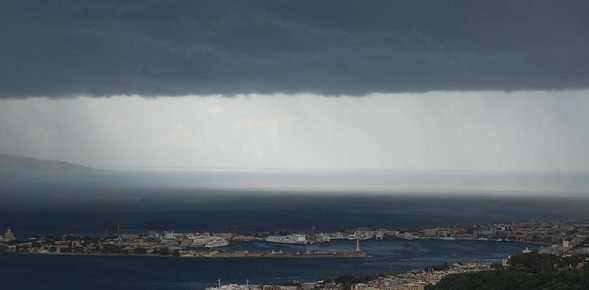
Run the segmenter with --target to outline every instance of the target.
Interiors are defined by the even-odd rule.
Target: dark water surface
[[[293,280],[312,281],[349,274],[370,274],[420,269],[424,266],[455,261],[493,261],[522,250],[528,245],[509,242],[420,240],[410,241],[391,240],[379,241],[372,240],[363,242],[363,248],[370,256],[366,258],[340,259],[266,259],[248,258],[238,259],[218,258],[214,259],[147,257],[123,257],[12,255],[0,255],[0,277],[7,289],[40,290],[121,289],[201,289],[205,287],[215,285],[217,279],[227,282],[245,283],[247,278],[253,283],[283,282]],[[248,243],[239,246],[251,249],[265,249],[269,247],[320,250],[349,250],[355,247],[354,241],[340,241],[335,243],[326,245],[292,246],[286,245],[274,246],[259,242]]]
[[[552,183],[581,184],[589,183],[589,175],[528,176],[524,175],[450,175],[446,174],[404,175],[377,173],[364,176],[359,173],[338,174],[218,172],[140,172],[91,170],[87,171],[45,171],[0,169],[0,230],[10,225],[20,237],[40,233],[101,233],[118,225],[125,231],[167,230],[188,231],[199,230],[222,231],[246,231],[308,230],[314,227],[320,230],[336,230],[353,227],[385,227],[406,228],[445,225],[518,221],[534,218],[588,218],[589,198],[580,196],[565,198],[556,194],[547,197],[529,196],[515,192],[510,196],[485,195],[475,192],[458,195],[438,193],[422,194],[402,193],[390,194],[360,192],[331,193],[327,192],[265,191],[252,189],[259,184],[316,184],[320,186],[325,183],[345,185],[356,179],[366,182],[398,185],[442,183],[484,185],[483,181],[501,183],[529,183],[538,184],[555,179]],[[242,190],[220,188],[236,187]]]
[[[20,240],[36,234],[59,233],[95,234],[114,230],[118,224],[122,232],[144,232],[148,230],[270,232],[311,230],[328,231],[361,227],[390,227],[399,229],[463,224],[526,221],[534,218],[551,219],[587,218],[588,198],[488,196],[475,192],[465,195],[425,194],[331,193],[283,191],[233,190],[206,189],[226,185],[248,188],[250,184],[269,183],[300,183],[299,179],[283,175],[215,174],[166,174],[92,171],[80,172],[0,171],[0,231],[11,226]],[[226,282],[273,282],[297,279],[308,281],[350,274],[369,274],[410,270],[446,261],[497,260],[523,249],[526,245],[504,242],[466,241],[367,241],[362,246],[371,257],[360,259],[188,259],[152,257],[97,257],[10,255],[0,255],[0,289],[26,290],[113,289],[200,289],[213,284],[219,278]],[[369,182],[403,183],[408,180],[415,184],[429,181],[420,176],[389,177],[371,174]],[[332,244],[307,246],[313,249],[320,246],[322,250],[354,249],[353,242],[343,241]],[[353,175],[327,177],[330,183],[345,184]],[[583,175],[569,180],[567,176],[558,178],[574,184],[587,182]],[[304,179],[321,185],[326,177],[312,176]],[[240,247],[267,248],[264,243],[249,243]],[[470,176],[464,182],[476,183],[481,181]],[[442,181],[446,176],[435,176]]]

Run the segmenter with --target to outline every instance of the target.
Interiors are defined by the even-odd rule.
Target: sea
[[[98,234],[115,231],[134,233],[169,230],[180,232],[258,232],[334,231],[360,227],[407,229],[455,225],[562,219],[586,219],[589,199],[581,197],[510,195],[492,195],[477,192],[456,194],[422,193],[337,192],[287,189],[260,190],[248,185],[258,184],[262,178],[240,173],[168,174],[100,171],[60,172],[0,170],[0,232],[11,227],[19,239],[48,234]],[[511,242],[481,241],[404,240],[362,241],[362,247],[369,257],[348,259],[324,258],[303,259],[215,258],[56,256],[0,254],[0,282],[3,289],[59,290],[80,289],[201,289],[216,285],[218,278],[223,283],[281,283],[297,280],[305,282],[351,275],[365,275],[422,269],[435,264],[463,261],[499,261],[507,256],[537,246]],[[320,251],[351,250],[355,248],[355,241],[339,241],[334,243],[302,246],[292,245],[271,245],[261,242],[245,242],[231,246],[250,249],[316,250]],[[265,173],[262,180],[282,179],[282,183],[296,180]],[[236,188],[219,186],[239,179]],[[347,179],[340,176],[330,182]]]
[[[287,283],[294,280],[308,282],[350,275],[359,276],[415,270],[420,270],[427,266],[464,261],[494,262],[528,247],[533,248],[537,246],[511,242],[482,241],[404,240],[371,240],[362,242],[361,247],[369,256],[365,258],[289,258],[285,259],[265,258],[192,258],[121,256],[62,256],[11,254],[0,255],[0,275],[4,289],[48,290],[111,289],[116,290],[179,289],[203,289],[217,285],[218,279],[223,283],[255,284],[272,283]],[[339,241],[334,243],[308,246],[286,245],[275,246],[260,242],[249,242],[238,246],[242,248],[259,249],[277,248],[287,250],[354,250],[356,241]]]

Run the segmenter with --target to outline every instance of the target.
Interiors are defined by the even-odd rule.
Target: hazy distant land
[[[21,169],[61,169],[59,170],[68,169],[91,169],[85,166],[73,163],[55,160],[48,160],[22,156],[5,154],[0,154],[0,168]]]

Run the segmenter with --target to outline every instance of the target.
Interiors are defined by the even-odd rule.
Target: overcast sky
[[[2,0],[0,4],[0,97],[139,94],[143,96],[263,93],[301,93],[360,95],[376,92],[395,92],[445,90],[581,89],[589,87],[589,2],[585,0],[495,0],[491,1],[451,0],[359,1],[355,0],[247,1],[215,0],[197,1],[127,0]]]
[[[552,1],[548,0],[500,1],[227,1],[138,1],[47,1],[9,0],[0,2],[0,152],[76,162],[98,167],[283,168],[387,168],[407,170],[460,169],[535,171],[589,171],[589,1]]]

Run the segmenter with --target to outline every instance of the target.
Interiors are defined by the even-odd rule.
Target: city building
[[[6,241],[7,243],[12,242],[16,240],[16,238],[14,234],[11,229],[12,228],[8,228],[6,232],[5,231],[3,239],[5,243]]]

